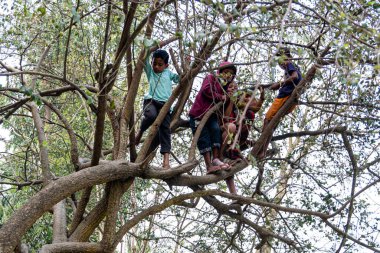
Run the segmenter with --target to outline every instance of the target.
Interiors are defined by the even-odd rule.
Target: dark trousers
[[[151,99],[145,99],[143,105],[143,110],[144,112],[140,130],[141,130],[141,133],[145,132],[153,123],[157,117],[160,111],[165,103]],[[161,146],[160,151],[161,154],[166,153],[170,153],[171,149],[171,133],[170,128],[171,116],[169,111],[163,121],[159,127],[158,136],[156,135],[155,139],[152,144],[159,142]]]
[[[197,144],[199,150],[202,155],[208,152],[212,152],[212,148],[220,148],[221,144],[221,130],[219,125],[217,116],[216,114],[212,114],[201,131]],[[194,135],[197,129],[197,128],[200,121],[196,120],[192,117],[190,115],[190,126],[192,130],[192,131]]]

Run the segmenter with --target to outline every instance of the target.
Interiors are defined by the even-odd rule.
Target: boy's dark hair
[[[164,60],[165,64],[168,64],[169,60],[169,54],[164,50],[159,49],[155,51],[154,50],[153,57],[154,58],[160,58]]]
[[[275,54],[276,56],[280,56],[284,55],[291,58],[292,57],[290,53],[290,49],[286,47],[280,47]]]

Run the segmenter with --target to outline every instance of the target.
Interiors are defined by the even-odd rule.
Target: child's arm
[[[297,68],[294,66],[292,62],[288,61],[285,66],[285,72],[288,74],[288,78],[281,82],[279,82],[281,87],[284,85],[290,85],[294,84],[297,80],[297,79],[301,78],[298,74]]]
[[[272,90],[277,90],[283,86],[287,84],[292,84],[298,79],[298,75],[297,71],[292,71],[290,76],[286,79],[284,81],[280,81],[272,84],[270,88]]]
[[[145,60],[144,69],[145,72],[148,77],[150,76],[150,75],[153,71],[152,67],[150,63],[150,55],[147,53]]]
[[[255,99],[252,101],[249,107],[249,109],[256,113],[257,112],[260,110],[265,99],[265,92],[263,88],[261,87],[259,87],[260,91],[260,96],[259,100]]]
[[[269,88],[271,90],[278,90],[281,86],[281,81],[277,82],[276,82],[272,84]]]
[[[172,72],[170,72],[170,80],[175,83],[178,83],[180,79],[180,76],[179,75]]]

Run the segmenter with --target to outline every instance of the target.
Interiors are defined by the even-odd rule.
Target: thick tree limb
[[[0,230],[0,247],[4,253],[12,252],[16,246],[21,237],[35,222],[42,214],[51,209],[52,206],[62,200],[74,193],[84,188],[103,183],[115,180],[137,176],[142,173],[138,165],[128,163],[124,161],[113,161],[104,165],[100,165],[76,172],[67,176],[51,182],[43,189],[31,198],[29,200],[22,208],[18,209],[2,227]]]
[[[92,253],[104,253],[103,249],[100,245],[100,244],[96,243],[80,242],[82,243],[76,242],[67,242],[63,243],[59,243],[47,244],[43,246],[40,253]]]
[[[74,233],[70,234],[69,240],[73,242],[83,242],[88,241],[91,235],[96,228],[104,218],[106,216],[107,206],[107,202],[108,196],[105,194],[97,204],[82,221],[73,232]],[[123,185],[123,192],[127,191],[133,183],[134,179],[129,177]]]

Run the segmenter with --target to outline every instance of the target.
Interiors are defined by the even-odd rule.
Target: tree
[[[378,87],[379,59],[378,3],[374,1],[278,1],[272,2],[228,1],[89,1],[63,2],[15,0],[11,3],[3,2],[1,49],[1,124],[10,131],[1,166],[2,200],[0,238],[1,252],[25,251],[60,252],[112,252],[116,250],[127,252],[236,252],[353,251],[379,251],[377,203],[374,197],[379,190],[379,108],[377,104],[380,91]],[[242,88],[254,84],[270,83],[280,78],[274,53],[279,46],[289,46],[304,75],[292,96],[264,131],[260,131],[264,109],[256,116],[255,127],[250,136],[256,144],[243,152],[247,159],[235,163],[231,170],[214,175],[206,175],[204,165],[196,151],[196,137],[192,138],[186,119],[189,106],[204,74],[215,70],[221,60],[235,61],[239,68],[239,84]],[[181,79],[140,146],[136,148],[134,136],[141,117],[141,103],[147,84],[143,71],[145,57],[160,46],[170,51],[173,68],[181,75]],[[160,168],[154,139],[159,125],[172,106],[173,157],[170,171]],[[255,151],[280,121],[271,145],[273,153],[261,161],[257,160]],[[234,195],[224,192],[223,179],[235,174],[240,194]],[[282,117],[298,96],[299,107],[291,116]],[[265,109],[276,94],[268,92]],[[239,200],[244,206],[229,205],[230,200]],[[185,62],[190,56],[191,64]]]

